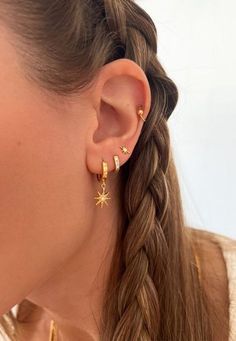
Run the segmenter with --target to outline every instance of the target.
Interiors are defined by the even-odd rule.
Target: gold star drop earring
[[[97,178],[99,182],[101,182],[102,193],[101,194],[98,190],[98,196],[93,198],[98,201],[97,202],[96,205],[102,204],[101,205],[101,209],[105,203],[108,207],[108,205],[107,201],[111,199],[110,197],[109,199],[109,192],[106,192],[106,180],[108,176],[108,164],[103,159],[102,164],[102,175],[98,174],[97,173]]]

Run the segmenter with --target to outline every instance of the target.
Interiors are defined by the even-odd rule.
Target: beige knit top
[[[229,312],[230,319],[229,323],[230,327],[229,341],[236,341],[236,240],[230,238],[226,236],[218,234],[213,234],[214,238],[218,244],[221,248],[226,264],[228,280],[229,296],[229,303],[230,301]]]

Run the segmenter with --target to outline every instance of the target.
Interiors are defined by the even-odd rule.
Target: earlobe
[[[119,157],[121,166],[128,160],[139,138],[143,125],[146,121],[150,109],[151,99],[151,92],[147,78],[143,70],[134,62],[128,59],[120,59],[105,65],[101,70],[91,93],[94,110],[94,124],[87,137],[86,153],[87,159],[87,166],[90,171],[95,174],[101,174],[101,161],[104,160],[108,163],[108,168],[110,172],[115,170],[115,166],[113,156],[116,155]]]

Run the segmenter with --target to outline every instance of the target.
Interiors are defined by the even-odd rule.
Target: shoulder
[[[209,312],[211,316],[213,325],[214,340],[218,341],[235,340],[236,337],[234,327],[236,324],[236,312],[234,311],[236,302],[236,240],[221,234],[214,233],[207,230],[201,230],[196,228],[188,227],[188,232],[194,244],[199,259],[202,278],[202,285],[209,301]]]

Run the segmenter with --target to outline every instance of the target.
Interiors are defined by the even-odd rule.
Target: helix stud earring
[[[107,201],[111,199],[109,196],[109,192],[106,191],[106,182],[108,175],[108,163],[103,160],[102,161],[102,175],[98,174],[97,175],[97,180],[102,183],[101,184],[102,192],[97,191],[98,196],[93,198],[98,201],[97,202],[96,205],[101,205],[101,209],[102,208],[105,203],[108,207],[108,203]]]
[[[141,118],[144,122],[146,122],[146,118],[145,120],[143,116],[144,112],[143,108],[140,104],[140,106],[138,106],[138,113],[137,113]]]

